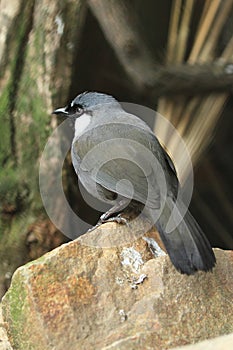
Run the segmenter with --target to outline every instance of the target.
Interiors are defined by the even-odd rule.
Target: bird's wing
[[[77,157],[81,160],[79,168],[79,174],[91,176],[92,180],[109,190],[117,193],[127,198],[131,198],[145,204],[151,208],[160,208],[160,196],[162,186],[166,186],[163,166],[164,160],[159,158],[164,155],[160,150],[160,144],[153,134],[140,127],[130,125],[111,123],[111,124],[98,126],[88,131],[77,140],[72,146],[73,158]]]

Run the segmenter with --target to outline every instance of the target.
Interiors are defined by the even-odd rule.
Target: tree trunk
[[[32,243],[34,250],[38,250],[38,255],[52,248],[64,239],[51,224],[47,224],[39,192],[38,175],[38,166],[41,153],[48,137],[57,124],[55,117],[50,115],[57,101],[66,101],[68,97],[73,66],[73,57],[79,46],[79,40],[86,14],[86,7],[83,0],[50,1],[46,0],[39,1],[31,0],[11,1],[1,0],[0,55],[0,88],[1,92],[0,103],[0,167],[0,195],[1,207],[0,240],[0,279],[0,294],[4,293],[6,279],[10,277],[15,268],[37,254],[32,252]],[[42,239],[41,234],[44,228],[50,238]]]

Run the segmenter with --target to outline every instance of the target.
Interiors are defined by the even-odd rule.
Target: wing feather
[[[87,131],[74,142],[72,149],[72,157],[79,160],[79,172],[82,182],[82,177],[86,174],[94,181],[110,191],[115,192],[127,198],[131,198],[147,205],[152,208],[160,208],[160,178],[159,167],[166,165],[163,157],[163,152],[160,151],[161,146],[153,133],[140,127],[119,123],[112,123],[105,125],[100,125]]]

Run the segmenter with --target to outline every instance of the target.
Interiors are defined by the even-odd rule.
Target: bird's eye
[[[79,105],[74,105],[74,106],[76,109],[76,113],[80,113],[79,114],[83,112],[83,107],[82,106],[78,104]]]
[[[66,109],[66,110],[70,115],[77,114],[81,114],[83,111],[83,107],[79,104],[72,104],[72,103],[68,105]]]

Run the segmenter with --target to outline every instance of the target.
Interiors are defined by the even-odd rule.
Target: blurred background
[[[10,0],[0,0],[0,296],[4,294],[9,285],[12,274],[17,267],[44,254],[67,240],[50,221],[43,207],[39,191],[38,168],[41,154],[49,136],[60,122],[51,113],[54,109],[64,105],[79,93],[88,90],[111,94],[120,101],[137,103],[155,109],[170,121],[178,130],[187,144],[194,166],[194,192],[190,208],[214,247],[233,250],[233,192],[232,188],[233,168],[233,97],[233,0],[126,0]],[[75,175],[68,155],[64,165],[63,174],[64,189],[71,205],[81,218],[91,224],[95,224],[100,214],[87,206],[79,192]],[[164,145],[175,162],[178,172],[185,173],[185,165],[177,143],[163,126],[152,120],[151,124],[157,136],[167,140]],[[54,204],[55,210],[62,212],[62,207],[59,202]],[[49,180],[53,184],[53,176]]]

